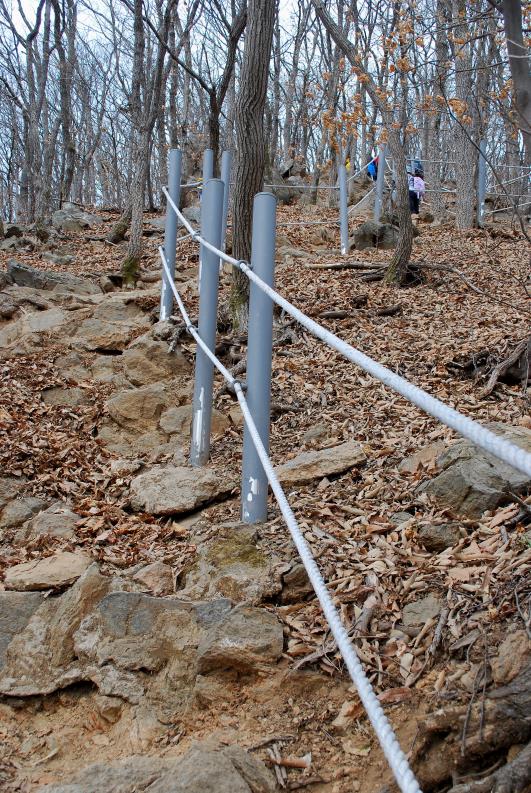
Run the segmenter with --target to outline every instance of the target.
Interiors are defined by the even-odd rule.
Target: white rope
[[[390,724],[363,668],[317,565],[279,482],[251,415],[240,384],[235,381],[234,386],[243,416],[258,455],[292,538],[329,625],[333,636],[342,655],[351,678],[357,688],[360,698],[401,791],[405,793],[420,793],[420,788]]]
[[[216,248],[195,232],[163,187],[163,189],[172,206],[190,232],[192,237],[225,261],[238,268],[276,303],[314,335],[349,360],[420,408],[477,445],[526,475],[531,476],[531,454],[514,444],[497,435],[473,420],[468,418],[372,359],[347,343],[310,318],[279,294],[255,274],[248,263],[234,259]]]
[[[304,184],[298,185],[294,185],[288,182],[283,182],[276,184],[264,184],[264,188],[271,189],[278,189],[285,188],[299,190],[338,190],[340,186],[334,185],[310,185]]]
[[[379,701],[372,688],[332,599],[310,549],[303,535],[278,479],[270,459],[264,447],[245,398],[241,385],[224,366],[201,338],[197,330],[192,324],[171,275],[162,247],[158,248],[165,273],[185,323],[187,329],[204,352],[234,389],[247,426],[254,445],[285,521],[337,644],[353,682],[357,687],[359,695],[385,755],[402,793],[421,793],[420,788]]]
[[[376,187],[375,186],[363,196],[364,197],[354,205],[349,207],[348,212],[349,215],[368,198],[375,191]]]
[[[525,474],[531,476],[531,454],[523,449],[492,432],[475,421],[468,418],[426,392],[372,359],[311,319],[281,296],[261,279],[245,263],[240,262],[239,267],[247,276],[252,281],[276,303],[314,335],[349,360],[423,410],[485,450]]]

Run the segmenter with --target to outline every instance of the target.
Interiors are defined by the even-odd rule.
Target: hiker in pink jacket
[[[415,170],[414,175],[408,175],[409,197],[409,202],[411,213],[418,215],[419,211],[420,202],[425,193],[425,183],[419,171]]]

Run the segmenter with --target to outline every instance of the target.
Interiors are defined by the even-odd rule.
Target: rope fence
[[[159,249],[163,270],[160,319],[169,319],[174,298],[187,330],[197,343],[191,451],[192,465],[206,465],[209,455],[214,368],[218,370],[234,390],[244,418],[244,441],[242,471],[241,511],[244,522],[255,523],[267,518],[268,485],[272,490],[346,666],[402,793],[420,793],[420,788],[367,677],[275,472],[269,454],[269,439],[273,303],[278,306],[318,339],[407,400],[478,446],[526,475],[531,476],[531,454],[472,420],[355,348],[310,318],[274,289],[276,200],[270,192],[255,195],[251,262],[238,260],[224,252],[224,232],[230,180],[210,179],[205,183],[201,208],[201,232],[196,231],[178,208],[180,179],[176,175],[177,151],[170,160],[169,188],[163,188],[167,201],[165,245]],[[219,265],[223,261],[238,269],[250,281],[249,321],[246,389],[215,356]],[[178,220],[200,247],[199,302],[199,327],[192,324],[174,281],[176,224]],[[383,184],[385,164],[385,152],[380,152],[381,180]],[[346,183],[346,169],[342,179]]]

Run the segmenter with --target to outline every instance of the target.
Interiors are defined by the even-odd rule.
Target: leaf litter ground
[[[355,438],[363,445],[368,463],[337,478],[294,489],[288,496],[370,677],[407,744],[415,738],[404,726],[419,707],[471,696],[467,677],[488,653],[493,656],[509,625],[529,619],[531,546],[520,504],[510,504],[477,520],[461,520],[417,493],[417,486],[433,472],[436,456],[429,456],[409,473],[398,469],[400,461],[427,445],[451,440],[454,434],[293,325],[287,343],[274,347],[272,400],[277,407],[271,433],[272,461],[282,463],[304,449],[322,448]],[[484,294],[477,294],[459,275],[430,269],[423,285],[405,290],[363,280],[358,270],[313,270],[307,265],[340,263],[334,210],[306,209],[308,219],[329,221],[324,227],[280,226],[276,282],[279,291],[351,344],[474,419],[530,426],[529,405],[519,386],[499,385],[489,398],[480,398],[481,382],[461,376],[452,364],[486,350],[500,357],[528,332],[529,302],[524,289],[530,262],[525,241],[506,225],[466,233],[422,224],[413,259],[455,267]],[[111,454],[96,437],[111,387],[89,380],[82,384],[88,402],[77,407],[46,405],[39,395],[48,387],[68,384],[54,366],[55,357],[65,352],[50,335],[37,354],[3,360],[0,366],[0,464],[5,475],[26,476],[25,494],[68,500],[81,517],[74,541],[48,537],[20,547],[9,530],[3,536],[0,563],[3,568],[65,548],[82,547],[109,571],[156,560],[168,562],[177,572],[194,556],[195,547],[189,540],[189,523],[131,514],[127,507],[128,477],[110,473]],[[377,769],[375,742],[354,692],[349,691],[340,658],[316,601],[310,597],[287,605],[269,604],[285,625],[286,649],[279,674],[298,668],[311,676],[286,699],[289,684],[277,675],[250,688],[236,685],[221,714],[199,714],[148,751],[164,753],[216,728],[252,746],[277,767],[280,755],[313,756],[310,768],[276,771],[280,783],[292,787],[309,782],[315,791],[353,790],[353,774]],[[116,269],[123,249],[73,234],[68,243],[78,256],[69,271],[93,277]],[[458,520],[462,539],[450,550],[429,554],[417,540],[420,527]],[[269,522],[259,529],[260,543],[286,562],[296,555],[277,508],[272,502]],[[233,424],[212,447],[214,467],[234,473],[240,470],[241,426]],[[444,603],[440,616],[406,631],[401,621],[404,606],[431,593]],[[238,519],[239,506],[236,498],[204,510],[193,532],[210,536],[216,523]],[[6,770],[28,765],[16,750],[17,738],[27,735],[29,716],[17,711],[14,735],[5,734]],[[65,767],[53,757],[34,773],[18,775],[12,789],[32,790]],[[116,757],[115,748],[105,746],[104,732],[72,715],[70,729],[94,739],[91,754]],[[76,693],[50,697],[49,712],[76,714]],[[179,246],[178,271],[197,266],[197,250],[189,239]],[[312,691],[312,669],[329,675],[332,687],[324,699]],[[385,264],[390,253],[374,250],[353,253],[346,260]],[[157,267],[156,250],[160,237],[148,237],[143,265],[149,271]],[[219,410],[233,409],[234,401],[217,378]],[[191,315],[197,317],[197,298],[192,284],[184,290]],[[302,211],[291,207],[280,211],[281,223],[297,222]],[[40,758],[49,753],[49,722],[42,728]],[[349,314],[342,320],[320,319],[321,313],[333,310]],[[332,727],[340,708],[350,732]],[[37,253],[16,256],[27,263],[43,267]],[[230,278],[222,276],[221,303],[227,303]],[[400,309],[390,317],[377,313],[399,303]],[[393,516],[401,511],[412,516],[398,526]],[[192,362],[194,346],[186,340],[183,347]],[[383,765],[372,782],[377,791]],[[306,253],[298,257],[290,247]]]

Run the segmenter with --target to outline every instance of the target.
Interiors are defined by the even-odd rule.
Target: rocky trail
[[[7,226],[0,262],[0,790],[28,793],[171,793],[268,793],[285,789],[331,793],[392,791],[392,778],[274,502],[267,523],[249,527],[238,522],[242,421],[236,400],[217,378],[211,464],[203,470],[187,466],[195,349],[178,321],[158,323],[160,217],[148,216],[142,274],[134,290],[122,290],[118,270],[124,247],[104,242],[113,212],[92,215],[67,206],[48,232]],[[513,774],[513,791],[526,789],[531,661],[531,481],[453,434],[320,344],[283,316],[275,317],[271,454],[280,478],[370,678],[425,791],[491,790],[494,775]],[[277,245],[277,288],[299,307],[363,351],[465,413],[531,451],[531,415],[517,366],[507,367],[488,391],[489,376],[529,332],[528,255],[525,240],[506,224],[466,233],[420,221],[414,259],[426,267],[422,284],[402,290],[365,279],[359,261],[375,270],[389,258],[388,250],[366,248],[340,260],[334,211],[309,206],[280,209]],[[179,242],[176,281],[194,320],[197,315],[197,249],[190,239]],[[230,279],[222,275],[218,354],[230,368],[245,358],[244,340],[232,336],[226,319]],[[281,226],[301,218],[324,220],[322,227]]]

